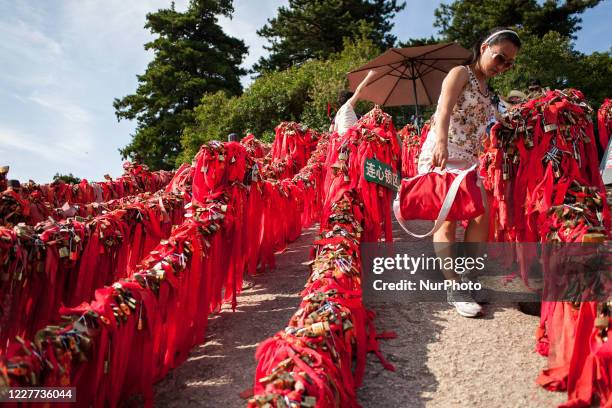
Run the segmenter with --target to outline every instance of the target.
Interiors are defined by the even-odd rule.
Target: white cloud
[[[8,151],[19,150],[39,156],[47,160],[59,162],[63,161],[66,152],[59,149],[52,144],[46,141],[43,143],[32,136],[23,133],[19,130],[12,129],[0,128],[0,147],[8,149]]]
[[[62,56],[62,46],[56,41],[30,25],[24,21],[19,19],[8,22],[0,22],[0,35],[3,39],[0,45],[4,50],[33,59],[36,56],[42,54],[49,57],[58,58]]]
[[[88,123],[92,121],[92,115],[84,109],[72,103],[66,101],[56,95],[40,95],[34,94],[27,99],[49,110],[59,113],[67,120],[73,122],[77,122]]]
[[[12,86],[47,86],[58,82],[54,72],[57,67],[62,65],[64,56],[63,48],[60,43],[34,26],[20,19],[14,18],[5,20],[0,19],[0,55],[2,55],[3,67],[0,73],[0,80]]]

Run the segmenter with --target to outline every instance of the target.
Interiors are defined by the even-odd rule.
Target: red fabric
[[[605,407],[612,406],[612,348],[609,341],[603,342],[594,324],[597,315],[596,302],[586,302],[581,304],[576,330],[575,344],[571,358],[568,380],[568,401],[559,407],[590,407],[596,394],[600,401],[600,406]],[[609,328],[607,332],[608,340],[611,333]]]
[[[610,135],[612,134],[612,99],[606,98],[597,113],[598,127],[599,138],[598,140],[601,147],[605,155],[605,149],[607,148]]]
[[[433,172],[407,179],[403,179],[399,193],[401,215],[406,220],[436,220],[448,191],[453,181],[457,178],[457,173],[447,171],[443,173]],[[450,221],[455,221],[471,219],[485,213],[480,186],[477,185],[477,173],[471,170],[462,182],[447,218]]]

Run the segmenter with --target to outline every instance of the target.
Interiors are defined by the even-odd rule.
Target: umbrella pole
[[[416,86],[416,80],[414,74],[415,69],[414,68],[414,63],[412,63],[412,79],[414,96],[415,104],[415,123],[414,123],[416,127],[418,132],[420,133],[419,118],[418,100]]]

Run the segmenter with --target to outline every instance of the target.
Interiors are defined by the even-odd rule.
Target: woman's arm
[[[352,97],[347,101],[351,106],[354,110],[356,104],[358,101],[363,90],[368,84],[374,76],[375,74],[376,76],[376,71],[372,70],[370,70],[366,76],[361,82],[356,89]]]
[[[462,67],[454,67],[445,78],[442,84],[441,94],[439,104],[436,111],[435,126],[436,142],[434,146],[432,158],[432,166],[444,168],[448,158],[448,135],[450,120],[450,116],[457,101],[464,87],[469,80],[469,76],[466,69]]]

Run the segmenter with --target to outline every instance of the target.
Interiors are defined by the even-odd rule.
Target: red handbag
[[[395,216],[404,230],[411,235],[420,238],[426,237],[436,232],[441,226],[444,221],[458,221],[472,219],[483,214],[485,210],[475,165],[465,170],[435,170],[409,178],[404,178],[393,205]],[[432,230],[425,234],[416,234],[408,230],[405,224],[409,220],[435,220]]]

